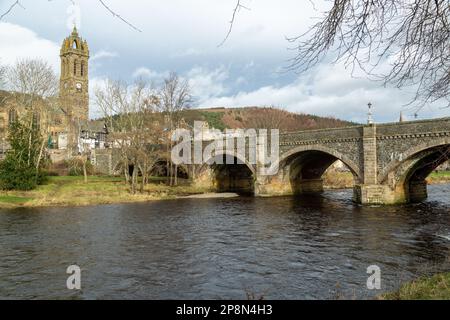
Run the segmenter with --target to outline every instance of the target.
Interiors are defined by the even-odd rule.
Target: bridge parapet
[[[397,123],[382,124],[377,126],[377,148],[378,170],[378,180],[383,183],[388,178],[388,174],[392,172],[396,167],[412,156],[425,150],[442,145],[447,145],[450,140],[450,118],[442,118],[440,119],[426,120]]]
[[[421,134],[425,134],[444,132],[450,132],[450,117],[445,118],[414,121],[410,121],[391,123],[377,124],[377,138],[382,139],[388,139],[406,137],[413,135]]]
[[[284,133],[280,134],[280,146],[287,148],[294,145],[321,144],[319,143],[349,142],[354,142],[358,141],[362,138],[362,134],[363,126],[351,126],[353,127],[348,127],[328,129],[310,130],[301,131]]]

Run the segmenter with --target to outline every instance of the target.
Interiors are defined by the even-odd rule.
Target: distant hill
[[[193,121],[204,121],[208,122],[209,126],[218,129],[223,130],[227,128],[231,129],[242,128],[275,128],[284,131],[293,131],[308,130],[340,127],[356,125],[356,123],[337,119],[332,117],[322,117],[313,115],[297,113],[292,113],[281,109],[270,107],[247,107],[243,108],[221,108],[193,109],[187,110],[183,112],[183,117],[188,124],[193,125]]]

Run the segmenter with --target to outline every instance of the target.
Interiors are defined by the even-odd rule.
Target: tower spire
[[[74,28],[73,26],[72,36],[78,37],[78,32],[76,24],[76,22],[74,22]]]

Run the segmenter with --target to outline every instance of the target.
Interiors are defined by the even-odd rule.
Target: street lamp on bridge
[[[372,104],[370,101],[368,104],[368,118],[367,123],[369,124],[373,124],[372,111]]]

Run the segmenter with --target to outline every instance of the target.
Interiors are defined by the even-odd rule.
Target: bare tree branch
[[[16,0],[8,9],[7,11],[0,15],[0,21],[11,12],[12,12],[14,8],[18,6],[24,8],[20,2],[19,0]]]
[[[396,0],[335,0],[331,9],[323,14],[323,18],[302,35],[287,39],[296,44],[294,48],[298,54],[291,60],[290,69],[300,73],[310,70],[325,58],[331,50],[335,53],[335,62],[342,62],[353,70],[358,68],[374,79],[393,84],[399,88],[409,86],[416,88],[416,95],[411,103],[418,104],[419,108],[430,102],[440,100],[447,100],[450,107],[450,6],[448,0],[412,0],[408,1]]]
[[[229,23],[230,24],[229,29],[225,37],[222,42],[217,46],[220,47],[228,40],[228,39],[232,32],[235,20],[238,12],[242,9],[250,10],[251,9],[247,7],[243,5],[242,5],[240,0],[238,0],[232,14],[232,17]]]
[[[138,28],[119,14],[113,10],[106,4],[104,0],[98,0],[99,3],[109,12],[114,16],[112,17],[119,19],[133,29],[139,32],[142,32],[142,30]],[[1,20],[6,16],[12,12],[15,7],[19,6],[23,8],[24,8],[22,4],[21,4],[19,0],[16,0],[9,8],[8,10],[3,13],[0,17],[0,21]],[[74,6],[75,4],[74,0],[69,0]],[[49,2],[53,0],[48,0]]]
[[[125,19],[120,15],[118,14],[114,11],[107,5],[105,3],[103,0],[98,0],[105,9],[110,12],[113,16],[114,17],[120,20],[129,26],[133,29],[139,32],[141,32],[143,31],[139,29],[131,23]]]

